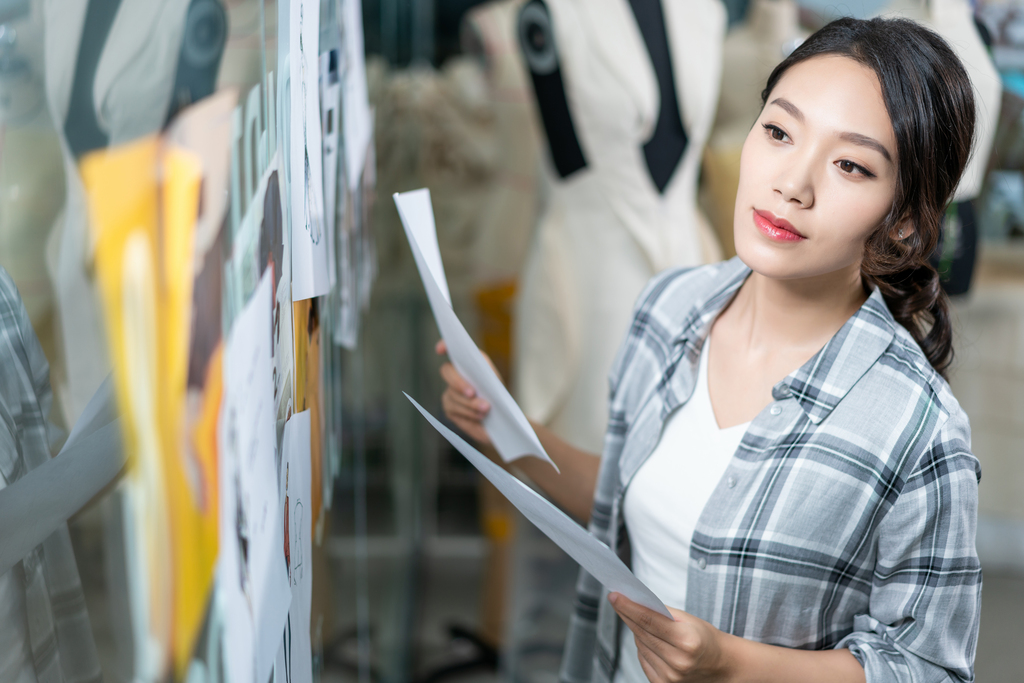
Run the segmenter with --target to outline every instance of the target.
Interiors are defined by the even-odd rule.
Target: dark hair
[[[910,20],[877,18],[868,20],[845,18],[832,22],[813,34],[773,70],[762,93],[763,105],[784,73],[792,66],[815,56],[836,55],[848,57],[871,69],[879,80],[883,99],[894,130],[897,147],[897,180],[894,204],[884,221],[867,240],[861,271],[865,284],[878,286],[895,319],[909,331],[937,372],[944,373],[952,359],[952,334],[948,301],[940,285],[938,273],[928,260],[938,245],[942,218],[971,153],[975,121],[975,105],[971,81],[962,64],[946,42],[934,32]],[[898,241],[893,232],[907,219],[915,228],[910,236]]]

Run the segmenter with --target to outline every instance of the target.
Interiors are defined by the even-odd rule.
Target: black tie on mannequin
[[[110,136],[100,128],[93,99],[93,89],[99,60],[120,4],[120,0],[93,0],[88,3],[79,46],[71,95],[64,130],[71,152],[77,158],[90,151],[107,146]]]
[[[109,144],[109,133],[100,127],[93,95],[97,69],[122,0],[89,0],[87,7],[75,67],[70,100],[64,128],[70,150],[76,159],[91,151],[105,147]],[[181,109],[213,92],[227,36],[227,17],[220,0],[191,0],[186,14],[181,48],[175,70],[175,79],[165,125]]]
[[[661,0],[630,0],[630,4],[647,48],[658,82],[660,97],[660,108],[654,132],[643,148],[645,158],[650,175],[659,192],[663,193],[682,158],[687,146],[688,139],[683,124],[676,89]]]
[[[529,0],[520,11],[518,19],[518,36],[521,50],[531,77],[542,123],[544,127],[553,164],[558,175],[563,179],[586,167],[587,163],[577,135],[565,92],[550,14],[544,0]]]

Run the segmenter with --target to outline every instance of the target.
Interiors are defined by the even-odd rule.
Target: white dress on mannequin
[[[520,281],[522,287],[516,310],[514,392],[525,413],[581,448],[600,452],[607,418],[607,376],[616,352],[626,332],[636,297],[651,276],[670,266],[695,265],[719,258],[720,252],[697,205],[697,182],[701,155],[713,120],[717,101],[726,15],[723,5],[713,0],[662,3],[676,91],[689,144],[663,193],[659,193],[646,166],[643,147],[656,126],[660,104],[659,85],[642,35],[627,0],[547,0],[567,101],[587,166],[563,179],[545,162],[543,176],[546,200]]]

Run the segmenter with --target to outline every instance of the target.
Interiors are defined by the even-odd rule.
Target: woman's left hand
[[[725,681],[728,677],[728,663],[723,647],[726,635],[707,622],[680,610],[669,608],[673,621],[630,600],[619,593],[611,593],[608,598],[615,610],[634,634],[641,665],[649,680],[656,683],[711,681]]]

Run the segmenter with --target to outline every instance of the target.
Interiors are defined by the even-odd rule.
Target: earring
[[[898,232],[898,239],[903,239],[904,235],[904,230],[901,228]]]

